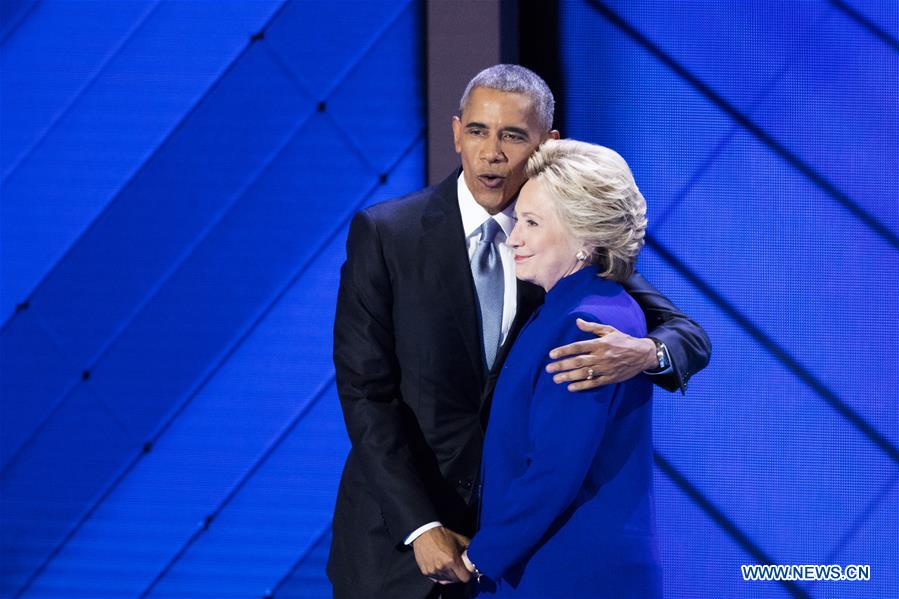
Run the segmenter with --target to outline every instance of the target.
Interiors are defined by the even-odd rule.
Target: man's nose
[[[504,161],[506,158],[503,151],[501,140],[497,137],[491,137],[486,140],[484,145],[482,148],[482,158],[489,162],[497,162]]]

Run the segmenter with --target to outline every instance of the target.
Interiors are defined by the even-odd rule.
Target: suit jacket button
[[[465,489],[470,489],[473,487],[473,483],[471,479],[460,479],[458,482],[458,486]]]

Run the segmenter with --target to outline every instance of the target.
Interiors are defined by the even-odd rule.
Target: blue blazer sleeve
[[[525,472],[510,484],[505,496],[491,499],[504,508],[501,518],[478,531],[468,549],[470,558],[482,573],[495,580],[503,576],[510,567],[520,562],[530,553],[549,530],[555,520],[574,502],[597,452],[607,425],[611,402],[618,385],[606,385],[590,391],[569,393],[565,385],[556,385],[542,367],[531,403],[529,465]],[[572,314],[556,346],[592,337],[576,328],[575,317],[594,320],[589,314]]]

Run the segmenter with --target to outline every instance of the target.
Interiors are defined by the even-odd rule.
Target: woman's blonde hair
[[[597,265],[602,277],[622,282],[633,274],[637,256],[643,245],[647,222],[645,201],[625,160],[616,152],[606,147],[573,140],[549,140],[544,142],[529,159],[526,169],[528,178],[541,182],[545,190],[553,200],[561,222],[577,240],[591,250],[591,262]]]

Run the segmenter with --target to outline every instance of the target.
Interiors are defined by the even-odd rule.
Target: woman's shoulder
[[[639,305],[626,291],[621,284],[614,281],[598,278],[590,285],[588,291],[568,313],[572,316],[595,322],[611,325],[620,331],[636,337],[644,337],[646,333],[646,323],[644,314]]]

